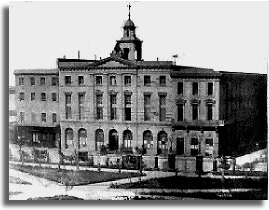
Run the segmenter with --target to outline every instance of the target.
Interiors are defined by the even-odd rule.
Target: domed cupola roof
[[[128,19],[125,23],[123,28],[126,29],[126,28],[130,28],[134,29],[135,27],[135,26],[134,22],[130,19]]]

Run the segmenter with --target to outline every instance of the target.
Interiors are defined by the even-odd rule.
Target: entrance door
[[[118,150],[118,135],[116,130],[114,129],[113,129],[109,131],[109,150]]]

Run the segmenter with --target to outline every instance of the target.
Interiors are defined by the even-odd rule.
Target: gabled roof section
[[[123,59],[119,57],[113,56],[97,61],[90,66],[97,67],[106,67],[110,68],[125,67],[137,67],[137,65],[132,61]]]

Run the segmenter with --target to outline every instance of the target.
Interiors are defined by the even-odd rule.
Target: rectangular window
[[[127,121],[131,121],[131,108],[129,107],[125,107],[125,120]]]
[[[117,119],[117,108],[115,106],[117,103],[116,99],[116,95],[110,95],[110,119],[113,120]]]
[[[159,105],[160,109],[159,120],[161,121],[165,121],[166,119],[166,96],[164,95],[160,95],[159,98]]]
[[[79,120],[84,119],[86,118],[85,113],[85,107],[83,105],[79,105]]]
[[[24,100],[24,93],[22,92],[21,91],[19,97],[20,101]]]
[[[65,96],[65,104],[71,104],[71,93],[66,93]]]
[[[84,76],[78,76],[78,85],[84,85]]]
[[[72,117],[71,102],[71,93],[65,93],[65,107],[66,111],[65,109],[66,113],[66,119],[71,119]]]
[[[198,144],[198,139],[196,138],[191,138],[191,156],[197,156],[199,151]]]
[[[115,107],[111,107],[111,120],[113,120],[117,119],[117,108]]]
[[[103,119],[103,105],[102,107],[103,101],[103,96],[102,94],[98,94],[97,96],[96,94],[96,110],[97,110],[96,114],[97,114],[96,116],[97,120]]]
[[[58,84],[58,78],[57,77],[53,77],[52,76],[51,81],[52,86],[57,86]]]
[[[213,146],[213,139],[206,139],[206,145],[211,146]]]
[[[207,120],[212,120],[213,116],[212,104],[207,104]]]
[[[71,119],[72,118],[71,107],[72,106],[66,106],[66,119]]]
[[[78,95],[78,99],[79,105],[81,105],[85,103],[85,93],[79,93]]]
[[[57,122],[57,114],[56,113],[52,113],[52,122],[55,123]]]
[[[166,96],[164,95],[160,95],[160,104],[161,106],[165,106],[166,104]]]
[[[97,107],[97,120],[103,119],[103,107]]]
[[[198,95],[198,82],[193,82],[192,85],[192,91],[193,95]]]
[[[192,104],[192,114],[193,120],[197,120],[198,118],[198,104]]]
[[[102,105],[103,99],[102,101],[103,97],[102,95],[97,95],[96,98],[97,105]]]
[[[41,101],[46,101],[46,93],[41,93]]]
[[[151,84],[151,76],[147,75],[145,76],[144,77],[144,86],[150,86]]]
[[[150,113],[151,111],[150,107],[146,107],[145,105],[144,110],[144,121],[150,121],[151,119]]]
[[[166,76],[161,76],[159,77],[160,81],[160,86],[166,86]]]
[[[34,77],[30,77],[30,85],[33,85],[31,86],[35,85],[35,78]]]
[[[177,105],[178,113],[178,121],[183,121],[184,115],[184,109],[183,104],[179,104]]]
[[[131,95],[127,94],[129,95],[125,95],[124,101],[125,103],[125,119],[126,121],[130,121],[131,119]]]
[[[40,84],[41,86],[45,85],[45,77],[40,77]]]
[[[20,122],[24,122],[25,120],[25,113],[24,112],[20,112]]]
[[[35,113],[31,113],[31,122],[36,122],[36,114]]]
[[[46,113],[41,113],[41,120],[42,122],[46,122]]]
[[[117,96],[115,95],[110,95],[111,105],[116,105],[117,103]]]
[[[31,92],[31,101],[34,101],[35,99],[35,92]]]
[[[57,97],[56,93],[52,93],[52,100],[53,102],[57,101]]]
[[[115,86],[116,84],[116,76],[110,76],[110,84],[111,86]]]
[[[208,96],[214,95],[213,94],[213,84],[214,83],[210,82],[208,84],[208,90],[207,88],[208,92]]]
[[[125,105],[131,105],[131,95],[125,95]]]
[[[124,85],[126,86],[130,86],[131,84],[131,76],[124,76]]]
[[[183,82],[178,82],[178,94],[181,95],[183,94]]]
[[[85,109],[84,105],[85,101],[85,93],[79,93],[78,96],[79,110],[79,119],[85,119]]]
[[[145,94],[144,97],[144,105],[146,106],[150,106],[151,104],[151,95],[149,94]]]
[[[20,86],[24,85],[24,78],[23,77],[19,77],[19,84]]]
[[[179,155],[184,155],[184,138],[177,138],[176,150],[176,154]]]
[[[213,154],[213,149],[214,151],[213,146],[213,139],[205,139],[205,156],[212,156]]]
[[[151,103],[151,95],[147,94],[149,95],[144,95],[144,121],[149,121],[150,119]]]
[[[71,80],[71,76],[65,76],[65,84],[66,86],[70,86],[72,82]]]
[[[102,85],[102,76],[96,76],[96,85]]]
[[[165,121],[166,119],[166,109],[167,108],[163,107],[161,108],[160,109],[160,121]]]

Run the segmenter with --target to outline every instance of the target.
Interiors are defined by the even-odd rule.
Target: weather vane
[[[129,16],[128,14],[130,20],[130,7],[131,9],[130,1],[127,6],[129,9]]]

